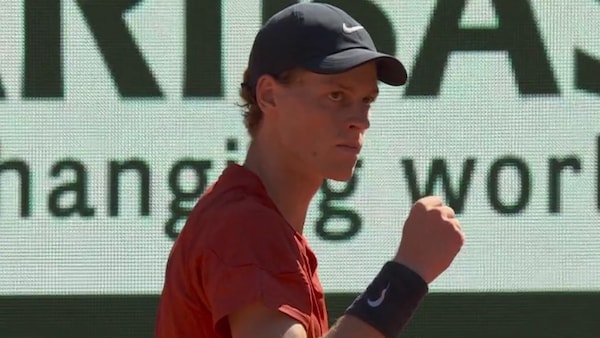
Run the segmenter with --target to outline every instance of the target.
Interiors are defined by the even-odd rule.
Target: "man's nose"
[[[363,131],[367,130],[370,126],[369,111],[369,106],[362,104],[353,109],[349,117],[348,122],[348,127],[351,129],[357,129]]]

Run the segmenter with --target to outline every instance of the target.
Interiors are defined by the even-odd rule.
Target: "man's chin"
[[[353,167],[349,170],[340,170],[333,172],[326,176],[328,179],[341,182],[345,182],[349,181],[353,177],[354,171],[354,167]]]

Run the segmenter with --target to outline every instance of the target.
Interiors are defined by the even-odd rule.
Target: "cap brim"
[[[405,84],[407,80],[407,72],[403,64],[397,59],[390,55],[361,48],[353,48],[329,55],[324,58],[311,60],[304,65],[305,68],[316,73],[329,74],[341,73],[361,65],[370,61],[376,61],[379,80],[389,85],[398,86]]]

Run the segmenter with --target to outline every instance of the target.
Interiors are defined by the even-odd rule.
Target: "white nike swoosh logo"
[[[380,306],[383,302],[384,301],[386,292],[390,285],[389,282],[385,289],[383,289],[378,299],[374,300],[367,299],[367,301],[368,305],[372,307],[376,307]]]
[[[345,33],[349,34],[355,32],[359,30],[364,29],[364,27],[359,25],[350,27],[348,27],[344,22],[342,27],[344,32]]]

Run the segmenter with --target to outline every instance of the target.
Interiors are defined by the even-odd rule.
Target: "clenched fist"
[[[448,268],[460,250],[464,242],[464,234],[452,208],[445,206],[440,198],[436,196],[428,196],[420,199],[414,204],[405,222],[399,247],[395,260],[416,272],[429,284]]]

